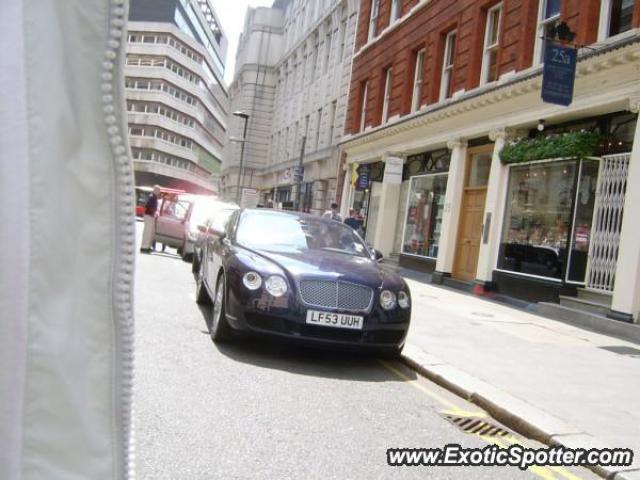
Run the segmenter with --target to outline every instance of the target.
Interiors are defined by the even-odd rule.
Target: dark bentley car
[[[197,278],[197,303],[212,305],[211,336],[214,341],[225,341],[234,330],[276,336],[314,343],[371,349],[390,355],[397,355],[403,348],[411,317],[411,301],[409,289],[401,277],[378,263],[376,255],[349,226],[320,216],[267,209],[247,209],[232,213],[223,231],[210,228],[204,245],[203,260]]]

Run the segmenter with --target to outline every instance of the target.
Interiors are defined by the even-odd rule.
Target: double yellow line
[[[440,413],[472,418],[487,418],[486,413],[481,411],[469,411],[462,408],[437,393],[430,390],[417,379],[412,379],[386,361],[379,361],[384,368],[400,378],[406,383],[419,390],[440,404],[447,408]],[[530,466],[528,471],[546,480],[555,480],[559,478],[563,478],[567,480],[581,480],[581,478],[575,475],[565,468],[559,467],[552,467]],[[516,444],[526,447],[531,447],[526,442],[512,435],[501,437],[492,437],[484,435],[475,435],[489,444],[495,445],[501,448],[507,448],[511,445]]]

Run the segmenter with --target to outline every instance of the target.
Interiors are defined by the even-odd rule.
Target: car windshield
[[[213,200],[197,200],[194,204],[190,219],[190,223],[194,225],[204,225],[209,218],[215,219],[222,210],[226,211],[229,210],[229,205]]]
[[[318,250],[335,252],[359,256],[368,256],[368,250],[356,233],[346,225],[319,217],[307,216],[300,217],[276,212],[256,212],[250,211],[243,214],[237,230],[236,237],[238,243],[249,248],[253,248],[278,252],[302,252],[310,250]]]

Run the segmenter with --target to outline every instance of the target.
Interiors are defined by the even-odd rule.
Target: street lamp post
[[[242,111],[234,111],[233,115],[244,119],[244,126],[241,147],[239,168],[238,175],[236,197],[236,203],[240,206],[241,190],[241,179],[243,172],[243,161],[246,139],[247,130],[249,115]],[[242,181],[242,186],[244,186],[244,181]]]

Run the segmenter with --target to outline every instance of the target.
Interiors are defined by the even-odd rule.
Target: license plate
[[[307,310],[306,323],[316,325],[339,328],[362,330],[363,326],[363,317],[359,316],[344,314],[311,310]]]

